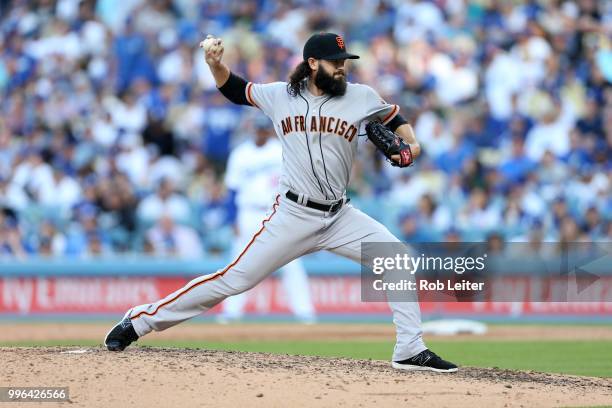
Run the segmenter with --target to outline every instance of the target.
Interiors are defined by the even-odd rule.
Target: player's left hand
[[[401,160],[401,156],[398,154],[393,154],[395,155],[391,155],[391,160],[396,163],[399,164]],[[413,145],[410,145],[411,149],[413,149],[412,146]]]
[[[390,161],[393,166],[402,167],[407,167],[413,164],[413,157],[410,145],[405,142],[401,137],[386,127],[381,123],[377,121],[371,121],[366,126],[366,133],[368,138],[385,156]]]

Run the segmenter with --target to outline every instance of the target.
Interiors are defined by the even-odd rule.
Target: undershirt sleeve
[[[246,96],[247,81],[241,77],[231,72],[228,79],[222,86],[218,88],[221,93],[229,100],[234,103],[240,105],[254,106],[248,100]]]

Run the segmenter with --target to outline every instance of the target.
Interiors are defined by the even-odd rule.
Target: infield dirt
[[[175,340],[213,341],[230,342],[234,341],[305,340],[394,340],[396,331],[392,324],[320,324],[310,325],[263,323],[232,324],[228,325],[193,323],[182,324],[166,331],[153,333],[145,339],[177,341]],[[41,341],[84,340],[102,341],[106,333],[116,322],[86,322],[14,322],[0,324],[0,343]],[[559,326],[545,325],[510,325],[498,326],[492,325],[485,335],[460,334],[452,337],[427,335],[427,339],[457,339],[512,340],[612,340],[612,328],[608,325],[595,326],[563,325]]]
[[[110,353],[100,347],[0,347],[0,386],[70,386],[70,403],[44,403],[44,407],[61,406],[106,407],[323,407],[445,407],[569,407],[612,404],[612,379],[592,378],[492,369],[463,367],[455,374],[406,373],[393,370],[386,361],[377,361],[188,349],[170,349],[136,346],[122,353]],[[393,339],[393,325],[328,325],[256,324],[234,325],[185,324],[150,337],[160,340],[237,341],[248,340],[328,340],[353,339],[370,340]],[[82,323],[57,323],[13,323],[0,325],[0,341],[13,342],[68,340],[101,340],[111,324],[102,322]],[[492,326],[487,334],[478,338],[507,340],[512,339],[593,339],[612,340],[612,329],[607,326]],[[453,337],[467,339],[475,336],[462,335]]]
[[[46,403],[42,406],[123,407],[398,407],[538,407],[591,406],[609,404],[612,400],[612,379],[607,379],[465,367],[455,374],[411,373],[392,370],[388,362],[378,361],[187,349],[133,347],[122,353],[109,352],[101,348],[49,347],[23,348],[8,347],[0,349],[0,386],[69,386],[70,403]]]

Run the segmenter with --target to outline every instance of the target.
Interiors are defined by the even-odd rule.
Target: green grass
[[[442,356],[461,365],[470,366],[491,367],[561,373],[588,376],[612,377],[612,341],[513,341],[459,340],[430,340],[428,346]],[[147,339],[139,342],[140,345],[171,347],[197,348],[310,355],[367,359],[389,360],[393,347],[393,343],[384,341],[265,341],[221,342],[167,341]],[[57,341],[6,343],[0,345],[10,346],[97,345],[100,343],[91,340],[83,341]]]

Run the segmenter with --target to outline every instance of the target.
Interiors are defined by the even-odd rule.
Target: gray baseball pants
[[[262,223],[261,227],[236,259],[223,269],[211,274],[197,277],[175,292],[156,302],[135,307],[128,314],[139,337],[153,331],[161,331],[205,312],[230,296],[241,293],[253,287],[274,271],[295,259],[306,254],[321,250],[327,250],[361,263],[361,242],[400,242],[383,225],[349,204],[332,214],[300,205],[280,195],[276,199],[271,211]],[[419,302],[389,302],[389,305],[393,313],[393,321],[396,327],[396,343],[393,355],[394,362],[407,359],[426,349],[422,336]]]

